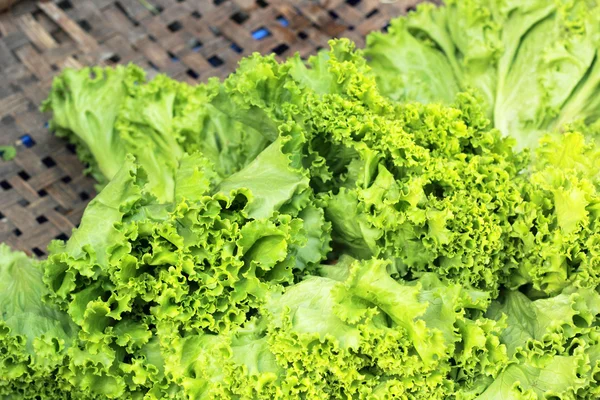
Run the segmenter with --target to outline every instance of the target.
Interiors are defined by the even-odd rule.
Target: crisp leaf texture
[[[80,392],[66,381],[60,372],[65,360],[66,353],[76,339],[78,330],[67,314],[46,303],[44,299],[48,291],[42,280],[43,273],[37,262],[27,257],[24,253],[11,251],[4,243],[0,246],[0,397],[7,400],[44,398],[51,399],[85,399],[89,397]]]
[[[240,61],[237,71],[221,82],[215,78],[194,87],[159,74],[149,81],[138,66],[66,70],[56,79],[45,108],[53,113],[52,128],[73,142],[103,190],[88,204],[80,224],[67,241],[53,241],[47,260],[37,262],[0,244],[0,398],[5,399],[360,399],[452,400],[523,399],[600,399],[600,214],[599,9],[595,1],[448,0],[442,8],[425,3],[407,16],[392,21],[387,33],[372,33],[361,51],[348,39],[331,40],[330,48],[304,60],[298,54],[280,63],[275,56],[254,54]]]
[[[465,1],[451,0],[443,7],[436,8],[429,4],[423,4],[413,13],[392,21],[388,34],[373,33],[368,36],[365,52],[382,93],[397,101],[441,102],[451,104],[457,92],[467,90],[475,90],[484,102],[487,114],[503,134],[515,137],[520,148],[535,146],[545,130],[563,128],[566,124],[582,120],[589,124],[598,120],[600,109],[596,94],[599,87],[600,11],[596,2],[560,0],[554,1],[536,0],[524,1],[471,0]]]

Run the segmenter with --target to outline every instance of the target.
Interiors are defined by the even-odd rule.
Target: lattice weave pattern
[[[14,160],[0,163],[0,242],[6,242],[15,248],[43,257],[45,248],[52,238],[66,239],[79,220],[87,202],[94,196],[94,182],[83,174],[83,167],[78,161],[71,146],[48,133],[47,126],[48,115],[41,114],[38,109],[48,92],[53,76],[63,68],[135,62],[146,69],[151,77],[159,72],[194,84],[213,76],[224,77],[234,70],[240,58],[253,52],[272,53],[284,58],[298,51],[302,57],[313,54],[333,37],[349,37],[362,46],[367,32],[384,28],[390,19],[415,6],[421,0],[401,0],[385,3],[379,0],[88,0],[58,0],[54,1],[20,1],[9,11],[0,15],[0,145],[18,144],[18,155]]]

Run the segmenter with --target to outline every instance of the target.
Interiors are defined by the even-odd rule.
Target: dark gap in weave
[[[26,171],[22,170],[19,173],[18,171],[18,176],[24,181],[28,181],[31,177]]]
[[[233,51],[239,54],[243,52],[243,48],[238,45],[237,43],[233,42],[232,42],[231,46],[230,46]]]
[[[282,26],[284,27],[288,27],[289,25],[289,21],[285,16],[280,14],[276,17],[276,21]]]
[[[225,2],[226,1],[228,0],[213,0],[213,4],[216,6],[218,6]]]
[[[110,58],[109,56],[108,61],[114,64],[120,62],[121,58],[118,54],[114,53]]]
[[[37,10],[35,10],[32,14],[33,18],[37,21],[41,21],[39,20],[47,15],[41,10],[39,9]]]
[[[6,180],[2,180],[1,182],[0,180],[0,188],[1,188],[6,191],[12,189],[12,185],[7,181]]]
[[[368,19],[379,13],[379,10],[376,8],[374,9],[367,14],[366,17]]]
[[[78,21],[79,26],[86,32],[88,33],[91,32],[92,28],[92,27],[88,21],[84,19]]]
[[[196,10],[191,13],[191,16],[195,18],[196,19],[200,19],[202,16],[202,14]]]
[[[53,31],[55,32],[51,32],[50,34],[55,41],[59,44],[63,43],[62,42],[62,38],[61,40],[60,34],[63,32],[59,31]]]
[[[212,66],[216,68],[224,64],[224,62],[221,58],[216,55],[214,55],[208,59],[208,61],[211,65]]]
[[[331,10],[328,11],[330,12],[328,12],[331,17],[335,20],[339,18],[339,16],[335,11]]]
[[[230,18],[235,22],[238,24],[242,24],[247,20],[249,19],[249,15],[245,12],[243,11],[239,11],[235,13],[230,17]]]
[[[268,7],[269,3],[267,1],[263,0],[256,0],[256,3],[259,7],[264,8]]]
[[[16,228],[13,230],[13,234],[17,237],[21,236],[22,235],[22,231],[20,229]]]
[[[25,199],[22,199],[17,202],[17,204],[18,204],[22,207],[24,208],[30,205],[30,202],[29,201]]]
[[[0,121],[1,124],[4,125],[13,125],[15,121],[14,117],[10,115],[5,115]]]
[[[304,31],[300,31],[299,33],[298,31],[298,37],[302,40],[304,40],[308,38],[308,36]]]
[[[1,212],[0,213],[0,221],[1,221],[5,219],[5,215]]]
[[[42,250],[37,247],[33,247],[35,248],[32,248],[32,252],[38,257],[41,257],[45,255],[45,254]]]
[[[185,73],[193,79],[197,79],[199,78],[199,74],[194,70],[192,69],[188,69]]]
[[[73,6],[70,0],[65,0],[61,1],[57,4],[59,8],[63,10],[64,11],[66,11],[73,8]]]
[[[61,179],[62,182],[66,184],[70,183],[72,180],[72,178],[71,177],[67,175],[62,178]]]
[[[176,32],[182,29],[183,27],[183,26],[180,21],[175,21],[168,25],[167,24],[167,28],[172,32]]]
[[[90,195],[87,193],[83,191],[79,193],[79,196],[82,201],[86,201],[90,199]]]
[[[40,198],[42,198],[48,195],[47,191],[44,189],[40,189],[37,193]]]
[[[44,215],[41,215],[36,218],[36,222],[41,225],[49,221],[48,220]]]
[[[278,55],[281,55],[289,49],[289,47],[287,44],[283,43],[279,45],[272,49],[272,52]]]
[[[69,239],[69,236],[64,233],[60,233],[59,235],[55,236],[56,241],[57,240],[66,241]]]
[[[48,168],[52,168],[52,167],[56,166],[56,163],[52,157],[48,156],[41,160],[44,165]]]
[[[361,1],[362,0],[346,0],[346,3],[349,5],[354,7],[354,6],[358,5]]]
[[[190,47],[194,52],[198,52],[203,45],[203,43],[197,39],[193,39],[190,43]]]

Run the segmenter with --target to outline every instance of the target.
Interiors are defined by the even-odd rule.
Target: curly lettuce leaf
[[[325,276],[311,276],[293,286],[268,292],[268,302],[244,325],[226,333],[175,337],[176,355],[168,367],[184,388],[186,395],[195,398],[235,397],[265,399],[271,398],[282,399],[294,397],[319,398],[388,398],[391,392],[396,396],[418,399],[442,398],[454,395],[473,398],[487,387],[478,379],[482,376],[492,379],[506,364],[505,348],[498,343],[499,325],[488,319],[472,320],[466,314],[466,308],[485,306],[487,300],[475,292],[456,295],[460,290],[458,286],[448,287],[431,277],[408,283],[395,281],[379,266],[388,264],[376,260],[361,262],[346,258],[336,266],[323,265],[320,270]],[[375,268],[374,277],[387,280],[385,286],[396,292],[406,292],[424,319],[419,321],[423,337],[446,337],[439,329],[447,323],[455,333],[450,341],[457,341],[456,349],[428,366],[421,362],[420,355],[415,352],[416,337],[402,325],[390,321],[390,317],[408,322],[412,317],[402,315],[405,304],[386,297],[389,292],[369,295],[370,282],[355,287],[360,274],[368,274]],[[448,320],[441,324],[434,317],[440,306],[438,296],[444,297],[441,315]]]
[[[253,161],[240,171],[221,181],[216,190],[227,195],[234,191],[244,190],[247,194],[248,201],[244,210],[250,218],[268,218],[286,202],[290,200],[296,194],[308,188],[309,179],[301,171],[291,168],[289,158],[281,149],[281,141],[276,141],[259,154]]]
[[[597,144],[580,132],[568,132],[562,135],[545,136],[540,142],[527,184],[522,188],[526,201],[520,208],[514,224],[513,247],[517,269],[504,279],[507,286],[512,288],[531,283],[534,290],[553,295],[558,294],[564,288],[572,284],[585,288],[596,288],[600,282],[598,270],[600,211],[600,196],[598,183],[600,175],[600,154]]]
[[[502,343],[506,346],[512,361],[494,380],[477,399],[494,399],[498,398],[517,399],[542,399],[551,396],[558,398],[594,398],[598,391],[598,386],[594,375],[598,367],[598,328],[596,324],[597,317],[600,312],[600,296],[595,289],[584,289],[570,287],[554,297],[532,300],[520,292],[507,292],[502,294],[501,300],[492,304],[487,313],[490,318],[506,321],[506,326],[500,336]]]
[[[475,398],[479,400],[506,399],[511,400],[534,400],[543,399],[552,396],[556,398],[566,399],[575,398],[576,394],[586,386],[586,380],[579,377],[580,373],[585,370],[584,362],[580,357],[572,356],[550,356],[538,358],[522,364],[514,364],[507,367],[481,395]]]
[[[594,94],[598,87],[597,51],[600,44],[598,32],[598,6],[595,2],[559,0],[550,2],[541,0],[499,2],[488,0],[453,1],[437,9],[429,4],[421,4],[416,11],[392,21],[388,34],[371,33],[367,39],[366,55],[381,92],[396,101],[442,102],[449,105],[459,91],[475,90],[482,99],[484,110],[503,134],[515,137],[520,148],[535,147],[539,138],[548,130],[561,130],[569,123],[580,121],[591,124],[597,121],[600,109]]]
[[[42,107],[42,111],[51,111],[53,116],[49,127],[60,136],[66,137],[77,146],[79,157],[90,166],[90,171],[94,178],[102,184],[111,179],[119,170],[127,152],[115,127],[115,123],[128,91],[127,86],[137,81],[141,82],[145,81],[144,71],[135,66],[124,67],[120,66],[114,69],[86,68],[79,70],[65,69],[61,75],[53,80],[52,89],[47,100]]]
[[[29,399],[40,398],[54,399],[89,398],[84,395],[77,397],[78,392],[66,382],[60,372],[68,350],[77,339],[78,328],[66,314],[44,300],[48,291],[42,280],[43,273],[37,262],[21,252],[13,251],[5,244],[0,244],[0,397],[4,399]]]
[[[245,323],[249,315],[256,312],[266,300],[268,292],[293,283],[300,272],[322,261],[329,250],[329,227],[321,210],[316,208],[309,187],[305,183],[301,193],[291,190],[269,207],[270,211],[261,217],[245,211],[253,198],[268,198],[271,188],[258,181],[252,188],[232,184],[225,195],[217,184],[219,179],[206,158],[197,153],[182,158],[175,173],[177,202],[162,204],[154,197],[144,170],[129,156],[122,169],[89,205],[78,228],[67,243],[55,242],[44,265],[45,279],[50,289],[49,297],[68,313],[81,330],[79,345],[69,351],[69,371],[64,375],[73,385],[97,395],[115,398],[131,393],[154,393],[159,398],[183,383],[174,381],[167,376],[176,336],[181,332],[186,335],[225,334]],[[276,145],[267,149],[261,165],[268,166],[272,161],[290,164]],[[306,179],[290,170],[292,187]]]
[[[460,89],[459,81],[453,69],[451,61],[445,55],[433,45],[414,36],[411,32],[411,27],[406,19],[394,19],[388,29],[389,34],[373,33],[368,36],[365,54],[375,74],[378,87],[381,91],[395,101],[416,101],[426,103],[442,101],[450,104]],[[439,14],[432,18],[444,18],[446,16],[429,8],[421,9],[422,14],[429,13]]]

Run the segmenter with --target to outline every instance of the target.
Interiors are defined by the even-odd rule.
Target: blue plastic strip
[[[277,18],[277,20],[280,24],[280,25],[284,27],[288,27],[289,26],[289,22],[285,17],[281,16]]]
[[[30,135],[26,134],[20,137],[21,144],[22,143],[25,147],[29,148],[35,145],[35,141],[32,139]]]
[[[261,40],[270,35],[271,34],[269,30],[263,27],[264,28],[260,28],[253,32],[252,33],[252,37],[256,40]]]

